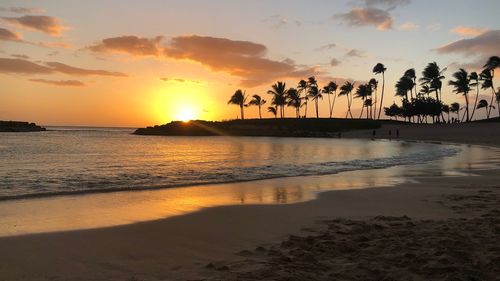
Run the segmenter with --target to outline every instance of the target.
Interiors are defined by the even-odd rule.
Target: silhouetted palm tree
[[[299,93],[304,93],[304,98],[303,96],[304,101],[303,105],[305,106],[304,118],[308,117],[307,116],[307,112],[308,98],[307,93],[308,95],[308,85],[307,81],[303,80],[300,80],[298,84],[297,89]]]
[[[446,113],[447,115],[447,120],[449,124],[450,121],[450,106],[448,105],[443,105],[442,107],[442,111]]]
[[[371,86],[372,90],[372,94],[374,91],[374,94],[372,100],[372,104],[370,107],[370,114],[372,117],[372,119],[374,119],[374,115],[376,115],[377,97],[378,81],[375,79],[373,78],[367,83]],[[373,112],[373,104],[375,107],[375,112]]]
[[[402,76],[398,81],[395,86],[396,90],[396,95],[401,97],[407,100],[407,101],[411,100],[408,98],[408,92],[411,92],[412,90],[414,85],[413,81],[410,77],[405,75],[406,76]]]
[[[332,118],[334,110],[334,106],[336,99],[336,93],[338,86],[335,82],[331,81],[328,84],[329,94],[333,94],[333,100],[330,106],[330,118]]]
[[[411,69],[406,70],[404,74],[404,76],[409,77],[413,82],[415,94],[415,98],[417,94],[416,81],[416,72],[414,68],[409,68]],[[412,100],[414,98],[413,94],[413,90],[410,91],[411,97]]]
[[[472,87],[476,87],[476,94],[475,101],[473,107],[472,113],[470,118],[472,121],[475,113],[475,109],[477,108],[478,99],[479,95],[479,81],[478,83],[479,78],[478,74],[475,72],[471,72],[469,75],[470,86]]]
[[[456,113],[457,115],[457,120],[461,119],[459,118],[460,104],[456,102],[455,102],[450,105],[450,111]]]
[[[252,99],[248,104],[258,106],[259,116],[260,119],[262,119],[261,110],[261,106],[265,104],[266,102],[266,100],[262,99],[259,95],[255,94]]]
[[[490,72],[491,76],[492,100],[491,98],[490,106],[491,104],[492,104],[496,93],[495,92],[493,81],[494,76],[494,72],[496,68],[500,68],[500,58],[497,56],[493,56],[491,57],[490,57],[484,66],[483,65],[484,69],[483,72],[488,71]],[[499,106],[499,117],[500,115],[500,103],[497,103],[497,106]],[[489,109],[489,111],[491,111],[491,107]]]
[[[453,93],[454,92],[458,94],[462,94],[464,96],[466,103],[466,117],[467,115],[466,122],[470,121],[469,114],[469,103],[468,94],[470,90],[470,83],[468,74],[465,70],[461,68],[460,70],[454,73],[453,74],[453,78],[454,76],[455,80],[450,80],[448,84],[454,87]]]
[[[277,108],[275,107],[271,107],[271,106],[267,108],[268,112],[272,113],[274,116],[274,118],[277,118]]]
[[[377,63],[374,67],[372,71],[374,72],[372,73],[378,74],[382,73],[383,80],[381,97],[380,102],[379,110],[377,119],[380,119],[380,115],[382,111],[383,102],[385,83],[385,72],[387,69],[383,64],[379,63]]]
[[[355,98],[360,98],[362,101],[362,110],[361,110],[359,118],[361,118],[365,107],[366,106],[365,101],[371,97],[372,91],[372,89],[370,85],[368,84],[363,84],[359,85],[355,93]],[[367,109],[367,120],[368,118],[368,107]]]
[[[284,108],[286,104],[286,100],[287,92],[286,83],[279,81],[278,82],[272,85],[272,90],[267,91],[269,92],[267,93],[272,95],[272,103],[270,103],[276,106],[276,107],[280,109],[280,116],[282,119],[285,115]]]
[[[352,83],[348,81],[347,81],[340,87],[340,91],[338,95],[338,96],[342,96],[345,95],[347,99],[347,108],[346,117],[347,119],[348,115],[352,118],[353,118],[351,110],[351,104],[352,100],[351,93],[353,91],[354,87],[354,83]]]
[[[228,100],[228,104],[232,104],[240,106],[241,116],[242,121],[244,118],[244,108],[247,97],[245,94],[245,92],[240,89],[238,89],[231,97],[229,101]]]
[[[441,100],[440,96],[441,96],[442,81],[440,81],[446,77],[442,75],[446,69],[445,67],[442,71],[435,61],[427,65],[422,72],[422,76],[419,80],[422,86],[427,86],[429,93],[433,91],[435,92],[437,101],[440,102]]]
[[[317,85],[310,85],[309,88],[308,95],[315,103],[316,115],[318,119],[319,117],[319,99],[322,98],[321,89],[320,91]]]
[[[478,104],[476,109],[485,108],[487,119],[491,118],[490,117],[490,113],[488,109],[490,107],[487,101],[483,99],[481,99]]]
[[[481,85],[481,89],[485,90],[486,89],[491,88],[492,92],[491,104],[493,102],[495,95],[495,93],[493,81],[493,71],[489,69],[484,69],[480,74],[478,79],[482,81]],[[491,109],[490,107],[489,112]]]
[[[289,90],[288,88],[287,99],[287,106],[290,106],[295,108],[296,116],[298,118],[300,118],[300,108],[302,105],[302,99],[299,92],[294,88],[290,88]]]

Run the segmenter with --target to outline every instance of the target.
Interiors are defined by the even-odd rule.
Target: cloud
[[[17,33],[4,28],[0,28],[0,41],[21,41],[22,39],[21,35]]]
[[[118,72],[114,72],[103,70],[98,70],[86,69],[70,66],[62,63],[56,62],[47,62],[46,65],[50,67],[54,71],[70,75],[82,76],[95,75],[103,76],[107,76],[126,77],[127,75],[123,73]]]
[[[187,83],[191,83],[200,84],[201,82],[197,80],[192,80],[180,78],[173,78],[163,77],[159,79],[165,82],[170,82]]]
[[[419,29],[419,25],[416,24],[411,22],[407,22],[402,24],[397,28],[400,30],[406,31],[417,30]]]
[[[390,10],[394,9],[400,6],[407,5],[412,1],[409,0],[363,0],[364,4],[368,7],[382,7],[387,9]]]
[[[346,51],[346,56],[354,57],[358,57],[361,58],[366,56],[360,51],[356,49],[350,49],[347,53]]]
[[[434,50],[441,54],[456,53],[460,53],[468,56],[475,55],[496,55],[500,49],[500,30],[492,30],[483,33],[477,36],[472,38],[462,39],[445,45],[438,48]]]
[[[53,70],[47,67],[40,65],[36,64],[26,60],[20,59],[0,58],[0,73],[4,73],[27,74],[49,74],[53,72]]]
[[[300,68],[295,64],[289,61],[275,61],[264,57],[268,49],[264,45],[247,41],[236,41],[224,38],[191,35],[189,36],[180,36],[172,38],[165,47],[164,52],[165,57],[183,60],[187,60],[200,63],[205,66],[214,71],[219,71],[243,78],[240,85],[250,87],[257,86],[281,78],[300,77],[304,77],[308,75],[313,75],[318,72],[316,68]]]
[[[49,62],[44,65],[39,64],[22,59],[18,58],[0,58],[0,73],[23,74],[44,74],[61,73],[69,75],[82,76],[94,75],[107,76],[114,76],[123,77],[128,75],[118,72],[113,72],[102,70],[92,70],[79,68],[56,62]]]
[[[278,15],[273,15],[261,21],[265,23],[270,23],[272,27],[277,29],[290,24],[290,23],[294,24],[298,27],[302,25],[302,22],[298,20],[291,20],[284,16]]]
[[[10,56],[16,58],[20,59],[24,59],[26,60],[30,59],[29,56],[25,55],[17,54],[13,54]]]
[[[74,86],[79,87],[84,86],[86,85],[82,82],[77,80],[55,80],[37,79],[29,79],[29,81],[34,82],[47,84],[59,86]]]
[[[437,23],[431,23],[433,24],[428,24],[427,26],[427,30],[432,32],[436,32],[440,30],[441,28],[441,24]]]
[[[100,42],[86,48],[89,50],[98,53],[119,53],[126,54],[134,56],[156,56],[160,55],[161,51],[160,43],[164,37],[162,36],[158,36],[154,38],[145,38],[132,35],[130,36],[124,36],[109,38],[105,39]]]
[[[3,17],[3,20],[12,25],[26,29],[33,30],[45,33],[51,36],[61,36],[64,29],[67,29],[63,26],[62,26],[59,19],[54,17],[49,16],[33,15],[26,15],[19,17]]]
[[[339,18],[345,21],[348,25],[355,26],[367,26],[371,25],[377,27],[377,29],[382,31],[392,29],[393,21],[392,17],[388,11],[372,7],[367,7],[365,8],[355,8],[347,13],[342,14],[338,14]]]
[[[319,73],[315,67],[300,67],[290,60],[277,61],[266,58],[267,49],[264,45],[248,41],[239,41],[215,37],[192,35],[179,36],[170,38],[167,42],[163,42],[164,37],[145,38],[131,35],[133,36],[122,36],[105,39],[85,49],[100,53],[120,53],[135,56],[152,56],[169,59],[184,60],[201,64],[213,71],[222,72],[242,78],[240,85],[250,87],[257,86],[280,78],[305,77]]]
[[[485,28],[478,28],[462,26],[458,26],[451,30],[450,31],[450,32],[460,34],[458,35],[467,36],[477,36],[489,30]]]
[[[4,12],[8,12],[20,14],[37,14],[44,13],[45,11],[44,9],[36,8],[15,7],[14,7],[0,7],[0,11]]]
[[[337,45],[334,43],[329,43],[331,44],[327,44],[319,47],[317,50],[321,51],[325,51],[330,50],[336,48]]]
[[[337,66],[342,62],[338,60],[339,59],[333,58],[330,60],[330,65],[333,66]]]

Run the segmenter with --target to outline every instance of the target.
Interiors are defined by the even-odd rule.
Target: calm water
[[[16,133],[0,134],[0,199],[18,198],[28,196],[65,194],[111,190],[125,190],[146,189],[255,180],[306,175],[319,175],[334,174],[339,172],[388,167],[397,165],[421,163],[453,155],[459,151],[459,147],[417,143],[339,139],[288,138],[219,137],[160,137],[131,135],[132,130],[106,129],[87,129],[53,128],[58,130],[33,133]]]

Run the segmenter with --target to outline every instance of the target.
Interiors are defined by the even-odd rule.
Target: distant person
[[[376,130],[373,130],[372,133],[372,138],[374,139],[376,135]]]

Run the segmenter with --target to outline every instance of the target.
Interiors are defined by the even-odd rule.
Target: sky
[[[488,0],[431,1],[427,0],[360,0],[332,1],[264,0],[100,1],[17,1],[1,0],[0,8],[0,120],[24,120],[46,125],[107,126],[139,127],[188,118],[211,120],[224,120],[238,118],[240,108],[226,103],[238,88],[250,96],[257,93],[269,102],[272,98],[266,93],[276,81],[285,81],[288,87],[296,87],[299,80],[315,75],[321,87],[331,80],[340,84],[347,80],[362,83],[376,77],[381,86],[381,77],[372,73],[373,66],[380,62],[387,66],[384,107],[401,101],[394,94],[394,85],[407,68],[415,68],[418,76],[427,63],[436,61],[445,70],[446,85],[453,72],[463,67],[469,71],[480,71],[489,56],[500,55],[500,23],[498,16],[500,1]],[[463,97],[455,94],[450,86],[443,86],[443,100],[448,103],[456,101],[464,103]],[[344,117],[346,112],[345,98],[340,96],[334,107],[334,117]],[[247,107],[244,117],[257,118],[257,107]],[[326,97],[320,105],[320,116],[328,116]],[[359,114],[361,101],[355,100],[353,107],[355,117]],[[488,100],[492,94],[486,91],[479,96]],[[295,110],[288,108],[285,115],[292,117]],[[272,117],[264,108],[264,117]],[[310,105],[308,115],[315,114]],[[494,85],[500,85],[497,74]]]

